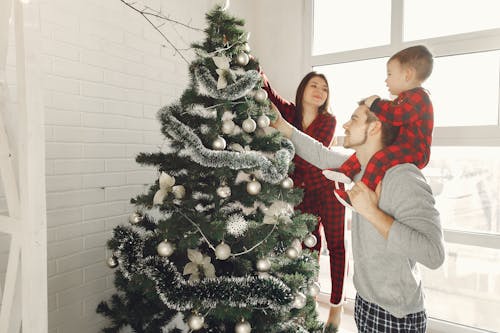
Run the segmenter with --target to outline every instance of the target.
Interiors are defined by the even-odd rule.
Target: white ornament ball
[[[271,268],[271,263],[269,259],[267,258],[259,258],[256,263],[256,267],[259,272],[266,272],[270,270]]]
[[[255,121],[251,118],[250,117],[243,121],[242,126],[243,130],[247,133],[251,133],[255,131],[257,127],[257,125]]]
[[[212,146],[212,148],[216,150],[224,150],[226,147],[226,142],[224,138],[219,136],[213,141]]]
[[[202,328],[204,324],[204,317],[197,314],[191,314],[187,322],[189,327],[191,330],[198,330]]]
[[[291,246],[287,248],[285,252],[286,256],[290,259],[294,259],[298,258],[299,254],[299,251],[293,246]]]
[[[168,257],[173,254],[174,250],[174,249],[173,245],[169,242],[165,240],[166,241],[163,241],[158,244],[156,249],[159,256],[160,255],[162,257]]]
[[[231,194],[231,188],[228,186],[220,186],[222,187],[218,187],[216,191],[217,195],[222,198],[228,198]]]
[[[313,282],[308,288],[308,293],[309,295],[314,297],[318,295],[320,292],[320,284],[317,282]]]
[[[231,254],[231,250],[230,246],[222,242],[215,248],[215,254],[217,259],[221,260],[225,260],[229,258]]]
[[[317,245],[317,240],[316,236],[312,234],[307,234],[303,241],[303,242],[308,248],[312,248]]]
[[[262,278],[269,278],[271,275],[267,272],[258,272],[257,275]]]
[[[247,53],[243,52],[240,52],[236,57],[236,61],[238,65],[242,66],[246,66],[248,63],[250,59]]]
[[[243,50],[244,51],[248,53],[251,51],[251,48],[249,44],[248,43],[244,43],[242,48]]]
[[[231,120],[227,120],[223,121],[221,129],[223,134],[230,135],[228,134],[232,134],[235,127],[235,123]]]
[[[265,128],[269,127],[270,123],[270,118],[265,115],[260,115],[257,120],[257,124],[259,128]]]
[[[257,102],[261,102],[261,103],[267,100],[268,96],[267,92],[263,89],[260,89],[255,92],[254,98]]]
[[[293,182],[292,178],[288,177],[281,181],[281,187],[284,189],[290,189],[294,186],[294,182]]]
[[[297,292],[295,296],[294,300],[292,304],[292,307],[298,309],[302,309],[306,304],[307,299],[305,295],[303,293],[299,292]]]
[[[133,212],[129,217],[129,221],[131,224],[135,224],[139,223],[143,220],[143,216],[139,213],[137,212]]]
[[[114,256],[107,258],[107,265],[111,268],[116,268],[118,266],[118,262]]]
[[[159,178],[159,182],[160,188],[162,188],[163,189],[172,187],[175,183],[175,178],[172,176],[171,176],[165,172],[162,171]]]
[[[178,199],[182,199],[184,198],[186,194],[186,190],[184,186],[182,185],[177,185],[172,188],[172,192],[175,198]]]
[[[254,180],[255,181],[248,182],[246,187],[247,191],[250,195],[257,195],[260,193],[261,189],[261,185],[258,181]]]
[[[235,333],[250,333],[251,331],[251,325],[246,321],[241,321],[235,325]]]

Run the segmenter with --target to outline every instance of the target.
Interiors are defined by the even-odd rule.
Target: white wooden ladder
[[[32,15],[28,21],[23,16],[30,11],[39,11],[37,0],[0,0],[0,174],[8,210],[7,214],[0,215],[0,234],[10,236],[10,244],[5,282],[0,288],[1,303],[0,314],[0,332],[4,333],[35,332],[46,333],[48,329],[47,308],[47,250],[45,188],[45,141],[43,120],[44,112],[41,100],[40,77],[40,67],[37,61],[40,48],[40,28],[39,15]],[[17,98],[15,110],[15,125],[6,128],[6,116],[9,105],[7,101],[6,67],[9,31],[12,26],[14,30],[15,44]]]

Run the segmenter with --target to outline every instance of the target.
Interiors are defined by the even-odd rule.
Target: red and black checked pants
[[[317,237],[318,241],[314,249],[319,252],[322,244],[319,232],[321,225],[323,228],[330,259],[330,270],[332,289],[330,300],[331,304],[336,305],[342,303],[344,279],[346,266],[345,261],[346,261],[344,237],[345,213],[345,207],[335,199],[333,181],[326,186],[311,190],[304,189],[304,195],[302,203],[296,207],[304,213],[309,213],[318,216],[318,224],[313,234]]]

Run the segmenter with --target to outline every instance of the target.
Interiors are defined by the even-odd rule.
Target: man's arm
[[[340,167],[341,164],[352,154],[348,151],[332,150],[326,147],[320,142],[296,129],[281,116],[277,110],[275,110],[277,118],[275,122],[270,125],[282,133],[285,137],[290,138],[296,149],[296,154],[308,162],[321,169],[334,168]]]

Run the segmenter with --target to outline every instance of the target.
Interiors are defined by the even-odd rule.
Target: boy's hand
[[[371,108],[371,107],[373,103],[376,99],[381,98],[377,95],[373,95],[369,97],[364,100],[364,104],[369,108]]]

